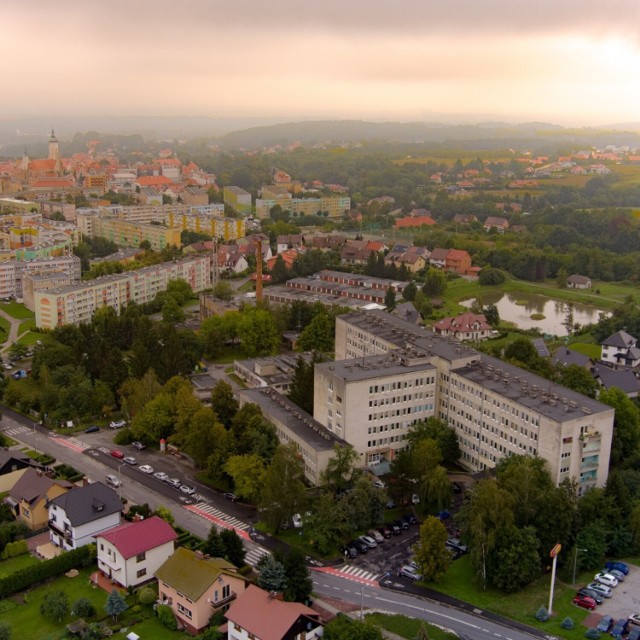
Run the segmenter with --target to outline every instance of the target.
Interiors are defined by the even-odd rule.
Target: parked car
[[[403,521],[403,520],[398,519],[394,521],[394,524],[396,524],[403,530],[408,530],[409,526],[408,523]]]
[[[437,512],[435,515],[436,517],[443,521],[449,518],[450,518],[450,512],[445,510],[443,511]]]
[[[606,572],[613,576],[617,579],[619,583],[624,581],[625,577],[625,574],[615,569],[611,569]]]
[[[154,472],[153,468],[149,465],[143,465],[139,467],[139,470],[146,474],[151,474]]]
[[[411,498],[411,503],[414,505],[416,505],[420,503],[420,498],[418,494],[414,493]]]
[[[369,549],[372,549],[377,548],[377,543],[375,539],[367,535],[363,535],[359,537],[359,540],[363,541],[367,545]]]
[[[132,466],[136,465],[137,463],[137,461],[135,457],[131,456],[127,456],[123,458],[123,462],[124,462]]]
[[[237,497],[234,493],[228,492],[227,492],[223,494],[224,498],[233,502],[237,501]]]
[[[596,608],[596,603],[594,599],[587,596],[576,595],[573,600],[573,604],[586,609],[592,610]]]
[[[612,589],[598,582],[592,582],[587,585],[587,588],[594,590],[601,594],[606,598],[610,598],[612,595]]]
[[[606,570],[615,569],[622,572],[627,576],[629,572],[629,567],[626,563],[618,561],[609,561],[605,563]]]
[[[629,624],[628,620],[623,618],[618,620],[611,629],[609,633],[614,638],[621,638],[627,634],[628,630]]]
[[[630,624],[640,626],[640,613],[636,613],[631,615],[628,617]]]
[[[600,621],[597,626],[597,630],[603,633],[607,633],[614,624],[614,618],[610,615],[604,615]]]
[[[126,421],[124,420],[119,420],[117,421],[111,421],[109,425],[111,429],[117,429],[122,428],[126,426]]]
[[[393,521],[388,525],[391,530],[393,535],[400,535],[402,531],[402,530],[401,526],[396,522],[398,521]]]
[[[628,637],[627,635],[627,640],[640,640],[640,627],[636,626],[633,626],[629,632]]]
[[[462,543],[458,538],[451,537],[446,540],[445,546],[459,553],[463,554],[468,552],[468,547]]]
[[[111,450],[110,455],[115,458],[122,459],[126,456],[125,455],[122,451],[118,450]]]
[[[168,485],[176,489],[179,489],[182,483],[182,481],[178,478],[168,478],[164,480]]]
[[[363,554],[367,553],[369,549],[369,546],[363,541],[358,538],[351,543],[355,546],[358,552],[358,553]]]
[[[120,487],[122,483],[118,477],[113,475],[106,475],[106,483],[114,487]]]
[[[181,485],[180,487],[180,491],[188,495],[193,495],[195,492],[195,487],[194,487],[187,485]]]
[[[422,576],[418,573],[415,568],[409,565],[406,565],[401,567],[398,574],[399,576],[407,578],[414,581],[422,580]]]
[[[146,449],[146,445],[145,444],[138,441],[134,441],[132,444],[133,447],[139,450],[143,450]]]
[[[292,516],[292,520],[294,528],[302,528],[303,526],[303,522],[300,514],[298,513],[297,513]]]
[[[599,573],[594,576],[594,580],[606,586],[615,588],[618,584],[618,580],[613,576],[607,573]]]
[[[416,524],[418,523],[417,519],[414,514],[406,514],[402,516],[402,520],[406,522],[407,524],[411,525]]]
[[[91,425],[85,429],[85,433],[89,434],[90,433],[94,433],[99,431],[100,429],[98,425]]]
[[[577,594],[581,595],[585,595],[591,597],[595,600],[598,605],[604,601],[604,595],[592,589],[586,587],[579,590]]]
[[[385,539],[383,535],[377,530],[371,530],[367,532],[367,536],[374,539],[378,544],[384,542]]]
[[[386,508],[388,509],[392,509],[395,508],[395,504],[394,500],[390,498],[387,502],[386,504]]]
[[[390,528],[386,526],[382,526],[378,528],[378,530],[382,535],[385,538],[390,538],[392,534],[392,532]]]
[[[343,546],[341,550],[346,557],[352,559],[357,557],[358,552],[356,547],[351,541]]]
[[[155,478],[161,481],[165,481],[168,477],[168,476],[165,472],[159,471],[154,474],[154,478]]]

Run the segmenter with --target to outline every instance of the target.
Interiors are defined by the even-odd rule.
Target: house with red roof
[[[269,271],[273,269],[277,260],[278,256],[281,256],[287,269],[290,270],[292,269],[295,262],[301,254],[301,252],[295,249],[291,249],[284,251],[266,261],[266,266]]]
[[[175,184],[172,180],[166,176],[158,175],[139,176],[135,181],[138,186],[143,187],[154,187],[159,188],[165,187]]]
[[[483,226],[486,231],[489,231],[493,229],[497,230],[498,233],[504,233],[509,227],[509,223],[507,219],[502,217],[492,216],[488,216],[485,220]]]
[[[262,640],[315,640],[322,637],[323,627],[320,614],[307,606],[294,602],[284,602],[279,594],[270,593],[254,585],[250,585],[237,598],[225,614],[228,621],[227,628],[227,640],[249,640],[255,638]]]
[[[428,215],[421,216],[409,216],[401,218],[395,221],[394,228],[417,228],[423,226],[428,226],[435,225],[436,221]]]
[[[173,528],[164,520],[155,515],[147,519],[125,523],[102,532],[96,536],[98,568],[105,577],[125,588],[137,586],[155,578],[156,571],[174,552],[175,542],[177,535]]]
[[[484,314],[474,314],[470,312],[466,312],[456,317],[449,317],[441,319],[433,325],[433,329],[436,334],[446,337],[450,336],[460,340],[483,340],[491,336],[492,327],[487,322]]]
[[[450,249],[447,254],[446,258],[445,267],[446,271],[451,271],[461,275],[465,274],[471,266],[471,257],[467,251],[454,249]]]

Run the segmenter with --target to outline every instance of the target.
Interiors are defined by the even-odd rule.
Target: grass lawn
[[[490,611],[544,630],[548,634],[574,640],[584,637],[585,628],[581,623],[590,613],[573,605],[572,600],[575,595],[576,589],[556,578],[553,608],[553,617],[544,624],[536,620],[535,614],[541,606],[548,606],[550,575],[545,575],[521,591],[515,594],[506,594],[493,588],[481,589],[475,582],[469,556],[464,556],[452,564],[443,581],[437,584],[429,583],[429,587]],[[559,626],[565,617],[571,617],[576,627],[572,630],[565,630]],[[588,572],[578,578],[578,584],[583,584],[592,577],[592,572]]]
[[[25,319],[34,318],[35,314],[28,309],[26,307],[24,304],[20,304],[16,302],[9,302],[0,304],[0,309],[9,315],[16,319]]]
[[[216,364],[228,364],[232,363],[236,360],[242,360],[247,358],[246,354],[242,350],[239,346],[234,347],[225,347],[221,353],[215,358],[212,358],[210,361]]]
[[[31,330],[31,329],[35,328],[35,319],[31,318],[20,323],[18,331],[19,336],[26,332]]]
[[[570,347],[572,350],[584,355],[594,360],[599,360],[601,352],[601,347],[595,344],[577,343],[572,343]]]
[[[142,638],[149,638],[155,640],[170,640],[192,638],[188,633],[177,631],[170,631],[161,624],[157,618],[154,617],[129,627],[126,633],[116,633],[111,637],[116,640],[125,639],[128,633],[133,631]]]
[[[423,621],[405,616],[376,613],[368,614],[366,619],[372,621],[384,629],[409,640],[413,640],[417,635]],[[456,634],[448,633],[436,626],[425,623],[430,640],[453,640],[459,637]]]
[[[249,280],[249,281],[240,286],[237,291],[241,293],[245,293],[249,292],[254,291],[255,287],[253,281]]]
[[[10,322],[4,317],[0,316],[0,341],[4,342],[8,339],[10,330]]]
[[[20,339],[19,337],[18,343],[27,346],[31,346],[37,343],[38,340],[42,340],[42,334],[36,332],[30,331],[24,335]]]
[[[0,564],[0,578],[5,577],[25,567],[39,563],[39,560],[27,553],[16,557],[1,561]]]

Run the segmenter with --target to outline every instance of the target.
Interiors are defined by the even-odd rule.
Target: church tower
[[[28,180],[29,164],[29,158],[26,146],[24,148],[22,160],[21,164],[21,168],[23,173],[23,180]]]
[[[50,138],[49,136],[48,149],[49,149],[48,158],[50,160],[59,160],[59,144],[52,127]]]

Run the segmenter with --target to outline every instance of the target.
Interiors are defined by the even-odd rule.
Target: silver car
[[[601,594],[606,598],[610,598],[612,595],[612,589],[609,587],[602,584],[598,582],[593,582],[589,584],[588,583],[587,588],[595,591]]]
[[[418,581],[422,579],[422,576],[417,572],[415,568],[409,565],[404,565],[399,571],[399,576],[407,578],[414,581]]]

